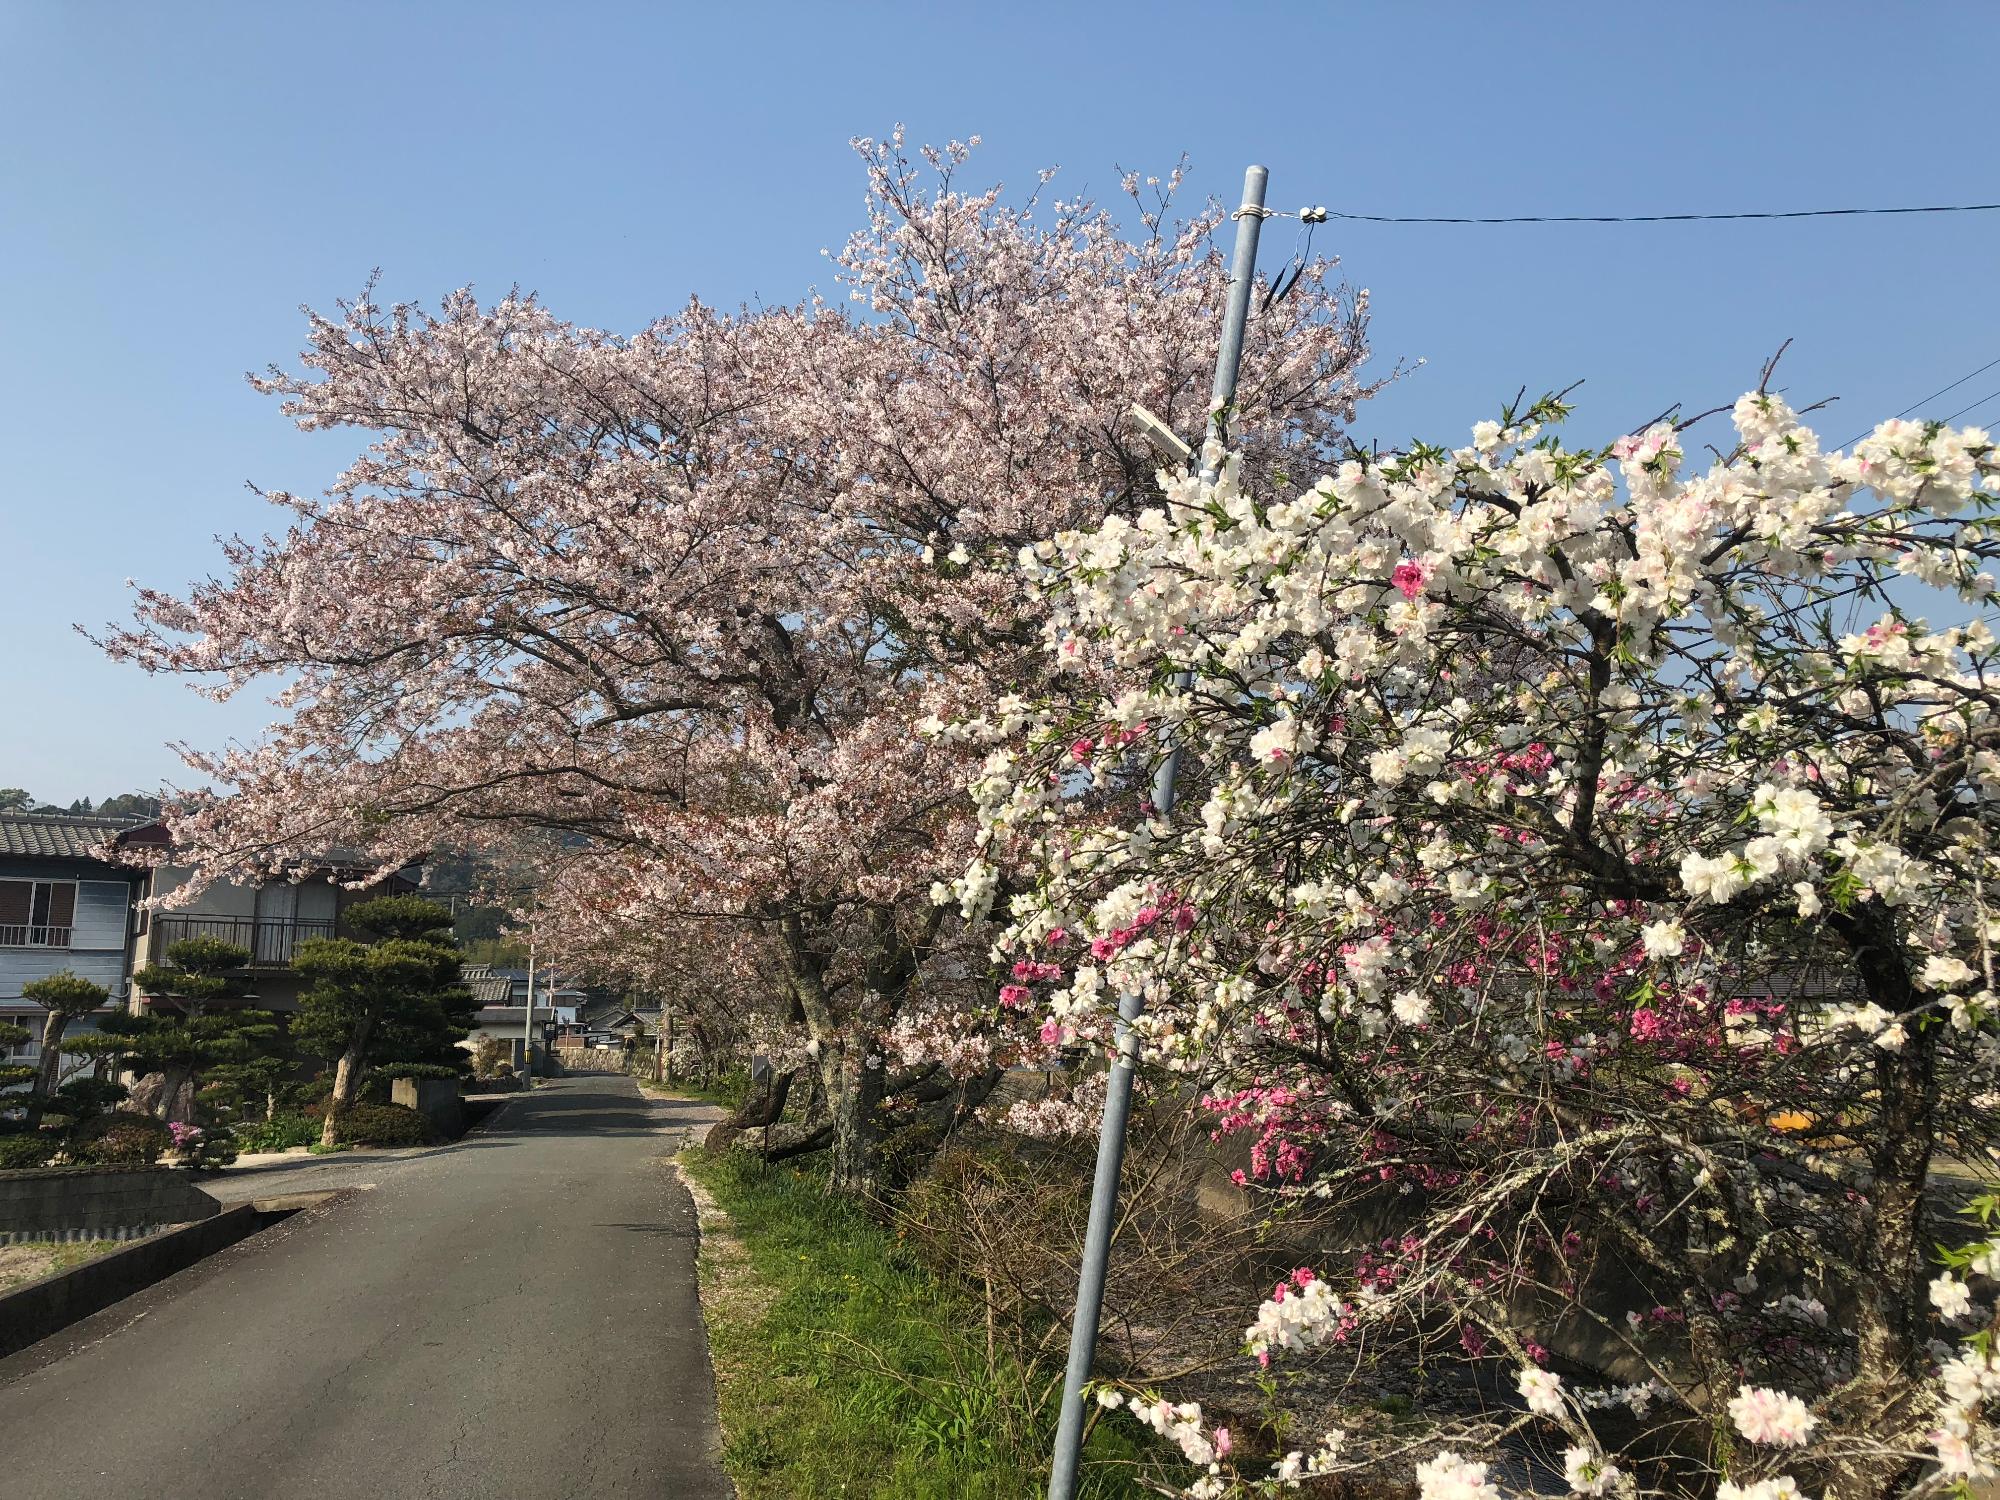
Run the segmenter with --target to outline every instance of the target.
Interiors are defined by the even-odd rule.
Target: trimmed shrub
[[[73,1079],[59,1086],[49,1104],[50,1113],[60,1114],[78,1123],[96,1118],[129,1099],[129,1091],[123,1084],[89,1077]]]
[[[301,1112],[281,1112],[268,1121],[249,1121],[236,1125],[233,1130],[239,1149],[244,1152],[270,1152],[311,1145],[319,1139],[322,1130],[318,1121]]]
[[[238,1146],[234,1135],[226,1125],[212,1124],[207,1127],[172,1121],[168,1127],[181,1165],[194,1169],[217,1169],[235,1160],[238,1154]]]
[[[455,1080],[464,1078],[467,1074],[465,1069],[443,1064],[406,1062],[386,1065],[377,1070],[377,1076],[390,1080],[402,1079]]]
[[[150,1116],[126,1112],[113,1112],[84,1123],[73,1132],[66,1146],[67,1155],[78,1164],[91,1165],[154,1164],[174,1143],[168,1126]]]
[[[356,1104],[335,1118],[335,1139],[337,1144],[382,1147],[403,1147],[431,1144],[434,1135],[426,1118],[416,1110],[393,1104]]]
[[[37,1132],[0,1136],[0,1170],[32,1168],[45,1166],[56,1151],[57,1142],[46,1134]]]

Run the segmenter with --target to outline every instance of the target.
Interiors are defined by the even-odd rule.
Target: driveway
[[[330,1494],[409,1500],[587,1497],[721,1497],[732,1493],[717,1464],[715,1401],[696,1289],[694,1208],[663,1159],[687,1129],[715,1115],[709,1106],[645,1097],[629,1078],[561,1078],[511,1102],[483,1128],[451,1148],[357,1159],[333,1157],[268,1175],[226,1174],[232,1199],[343,1187],[353,1189],[0,1363],[0,1441],[7,1493],[47,1500],[104,1496],[223,1500],[298,1500]]]

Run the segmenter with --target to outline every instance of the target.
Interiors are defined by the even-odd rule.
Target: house
[[[23,985],[66,969],[103,986],[108,992],[107,1010],[127,1005],[138,899],[146,873],[121,863],[113,851],[114,841],[141,820],[72,815],[0,812],[0,1021],[28,1027],[35,1035],[28,1042],[8,1050],[10,1061],[32,1065],[40,1059],[39,1033],[46,1013],[22,997]],[[70,1021],[70,1035],[97,1029],[96,1019],[84,1017]],[[79,1058],[63,1075],[88,1070],[90,1064]]]
[[[527,971],[480,964],[465,964],[461,975],[479,1007],[475,1014],[473,1031],[459,1043],[468,1050],[475,1050],[482,1038],[493,1038],[507,1047],[510,1061],[517,1069],[522,1065],[527,1021]],[[543,974],[536,975],[534,1015],[538,1043],[545,1047],[557,1031],[574,1026],[578,1006],[584,998],[581,991],[557,986]]]
[[[334,852],[298,870],[289,878],[270,879],[253,886],[231,882],[212,883],[185,905],[165,908],[140,907],[137,917],[132,969],[166,963],[166,950],[175,942],[194,936],[214,937],[249,951],[251,959],[243,972],[247,996],[257,1006],[284,1015],[296,1010],[302,983],[290,966],[299,944],[310,938],[345,935],[342,916],[350,906],[384,893],[417,891],[419,882],[411,870],[365,889],[351,889],[348,884],[368,873],[368,861]],[[173,863],[171,834],[164,821],[154,820],[126,828],[116,839],[121,850],[155,853],[160,862],[138,872],[140,901],[155,902],[184,887],[195,873],[190,867]]]

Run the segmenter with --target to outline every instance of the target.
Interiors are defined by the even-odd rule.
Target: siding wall
[[[102,985],[120,1002],[127,993],[126,944],[130,921],[131,885],[124,879],[104,878],[113,872],[104,865],[76,861],[0,859],[0,878],[78,881],[77,902],[72,927],[72,943],[69,949],[0,947],[0,1005],[19,1000],[22,985],[66,969]]]

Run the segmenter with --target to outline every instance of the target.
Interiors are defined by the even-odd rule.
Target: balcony
[[[175,942],[194,937],[212,937],[250,951],[252,968],[281,968],[289,965],[300,942],[313,937],[333,937],[336,925],[333,919],[295,919],[215,916],[169,913],[154,916],[148,950],[150,962],[165,963],[166,949]]]
[[[0,947],[24,947],[69,949],[71,942],[71,926],[39,925],[0,925]]]

